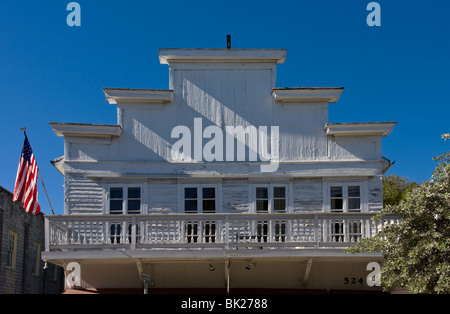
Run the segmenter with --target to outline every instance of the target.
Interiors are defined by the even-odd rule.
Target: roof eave
[[[327,135],[340,136],[385,136],[389,135],[392,131],[397,122],[366,122],[362,123],[327,123],[324,128],[326,131]]]
[[[188,49],[166,48],[161,48],[159,51],[159,59],[161,64],[180,63],[231,63],[285,63],[287,49]]]
[[[136,89],[114,88],[102,88],[107,100],[110,104],[127,103],[152,104],[170,103],[174,96],[173,90],[149,89]]]
[[[122,129],[120,125],[89,124],[68,123],[50,122],[51,127],[57,136],[64,137],[84,137],[101,138],[105,138],[110,139],[114,137],[119,137],[122,133]]]
[[[302,103],[336,103],[339,99],[343,91],[344,87],[295,87],[291,88],[272,88],[272,95],[277,102]]]

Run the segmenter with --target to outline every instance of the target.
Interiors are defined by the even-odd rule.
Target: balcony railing
[[[347,247],[364,238],[374,237],[384,225],[398,222],[398,218],[388,217],[378,220],[372,220],[373,214],[365,213],[296,213],[294,214],[178,214],[156,215],[76,215],[46,216],[46,236],[45,251],[59,250],[68,251],[77,249],[118,249],[123,248],[135,250],[140,249],[186,249],[191,248],[254,249],[300,248],[314,248],[318,249]]]

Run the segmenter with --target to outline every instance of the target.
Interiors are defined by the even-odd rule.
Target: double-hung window
[[[138,185],[111,185],[109,188],[109,207],[108,205],[109,214],[119,215],[124,214],[139,214],[143,211],[141,210],[142,198],[142,188]],[[123,230],[128,230],[128,241],[131,241],[131,232],[132,227],[131,224],[126,225],[125,223],[119,222],[110,222],[110,235],[111,243],[120,243],[125,237]],[[138,226],[136,226],[136,237],[139,233]]]
[[[344,213],[365,212],[367,208],[366,193],[366,184],[359,182],[340,182],[338,183],[329,183],[325,185],[326,190],[324,202],[326,210],[332,213]],[[330,228],[330,240],[333,242],[342,242],[347,241],[354,242],[359,241],[362,235],[362,225],[361,220],[357,218],[351,219],[342,219],[338,218],[331,219]]]
[[[183,202],[184,212],[190,214],[203,214],[201,213],[209,214],[217,212],[218,196],[218,192],[217,185],[211,185],[201,184],[199,185],[183,185],[182,189],[183,195]],[[185,239],[187,243],[194,243],[198,242],[211,243],[216,241],[216,222],[213,220],[202,220],[193,220],[186,221],[184,230],[185,234]]]
[[[40,262],[41,258],[40,257],[40,244],[36,242],[33,242],[32,247],[32,256],[31,254],[32,262],[32,266],[31,264],[32,270],[32,275],[37,276],[39,276]]]
[[[17,242],[17,233],[10,231],[9,230],[8,235],[7,258],[6,264],[7,268],[14,269],[15,269],[16,263]]]
[[[329,198],[324,200],[324,203],[328,212],[362,212],[366,211],[365,205],[366,205],[364,196],[365,184],[360,183],[347,182],[349,183],[330,183],[326,185],[327,191],[325,194]]]
[[[287,213],[287,185],[270,183],[266,185],[255,185],[254,188],[255,209],[256,213]],[[266,242],[270,239],[277,242],[284,242],[286,239],[286,221],[282,219],[278,220],[271,221],[267,220],[258,220],[256,226],[256,240],[259,242]]]
[[[109,188],[109,214],[141,214],[141,186],[136,186],[118,187],[114,186]]]
[[[204,185],[194,186],[183,186],[184,210],[185,213],[215,213],[217,205],[217,186],[208,186]]]
[[[362,208],[361,207],[361,185],[331,185],[330,188],[330,208],[331,212],[360,212]]]
[[[256,213],[285,213],[287,210],[287,185],[280,185],[270,184],[268,185],[255,185],[255,205]]]

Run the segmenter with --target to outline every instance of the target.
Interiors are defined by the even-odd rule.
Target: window
[[[40,262],[40,244],[34,242],[32,248],[32,266],[31,264],[32,270],[32,275],[39,276]]]
[[[119,187],[121,188],[110,188],[110,214],[123,214],[123,188]]]
[[[254,185],[254,191],[255,207],[256,213],[287,213],[287,185],[281,184],[272,184],[274,183],[266,185]],[[256,240],[259,242],[268,242],[271,233],[272,235],[271,241],[280,242],[284,242],[286,239],[286,221],[282,219],[273,221],[265,220],[260,220],[256,222]]]
[[[350,211],[354,211],[358,212],[361,211],[361,196],[360,187],[358,186],[348,186],[348,210]]]
[[[195,187],[185,186],[183,190],[184,196],[184,213],[215,213],[216,210],[217,190],[215,186],[201,186],[203,185]]]
[[[340,182],[338,183],[330,183],[323,185],[327,192],[324,191],[324,197],[328,197],[324,201],[325,210],[334,213],[344,213],[363,212],[367,211],[367,196],[365,191],[367,191],[367,182]],[[360,240],[362,236],[362,228],[361,221],[358,217],[353,219],[336,217],[330,220],[329,239],[333,242],[356,242]]]
[[[274,194],[273,198],[274,200],[274,207],[273,205],[274,212],[286,212],[286,188],[284,187],[279,187],[277,186],[273,188]]]
[[[203,206],[203,212],[206,213],[214,213],[216,210],[216,203],[215,188],[213,187],[204,187],[202,188]]]
[[[9,230],[8,237],[7,257],[7,260],[6,267],[14,269],[16,264],[16,260],[17,242],[17,233],[10,231]]]
[[[363,191],[366,190],[365,184],[361,183],[355,183],[349,182],[347,183],[339,183],[337,184],[333,183],[324,185],[328,192],[324,194],[329,196],[327,199],[324,199],[324,203],[326,211],[333,212],[362,212],[366,211],[366,203]]]
[[[141,187],[133,186],[129,186],[127,187],[110,187],[109,192],[109,214],[141,214]]]
[[[344,205],[343,198],[343,194],[342,187],[340,186],[331,186],[330,189],[331,210],[333,212],[343,212],[343,203]]]
[[[218,193],[216,185],[211,185],[201,184],[196,186],[190,185],[183,185],[182,189],[183,191],[183,205],[185,213],[194,214],[199,214],[203,213],[208,214],[217,212],[217,205]],[[185,241],[188,243],[195,243],[200,242],[207,243],[211,243],[215,242],[216,236],[216,222],[213,220],[192,220],[186,221],[184,230],[185,234]]]
[[[197,213],[198,211],[198,197],[197,188],[185,188],[184,191],[185,198],[184,202],[185,206],[184,204],[185,213]]]
[[[257,187],[256,190],[256,211],[260,213],[269,212],[269,207],[268,188],[266,187]]]
[[[127,211],[128,209],[128,214],[139,214],[141,213],[140,209],[141,203],[141,194],[140,187],[128,187],[128,193],[127,198],[128,206]]]
[[[127,185],[123,186],[109,186],[109,214],[114,214],[118,215],[123,214],[133,214],[131,215],[141,214],[141,187],[133,185]],[[110,223],[109,232],[110,230],[110,239],[111,243],[121,243],[121,240],[124,239],[131,243],[132,224],[122,224],[118,222],[116,223]],[[136,242],[138,241],[140,229],[138,225],[136,225]],[[128,232],[128,237],[126,237],[126,232]]]
[[[255,201],[255,208],[257,213],[285,213],[287,210],[287,185],[270,184],[268,185],[255,185],[254,191]]]

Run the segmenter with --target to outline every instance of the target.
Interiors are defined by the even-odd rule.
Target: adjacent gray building
[[[40,294],[47,293],[51,294],[60,293],[63,287],[64,274],[62,268],[48,262],[45,270],[44,263],[41,259],[41,252],[44,248],[44,218],[43,214],[35,215],[30,214],[24,211],[21,203],[12,202],[13,196],[11,192],[0,186],[0,294]]]

